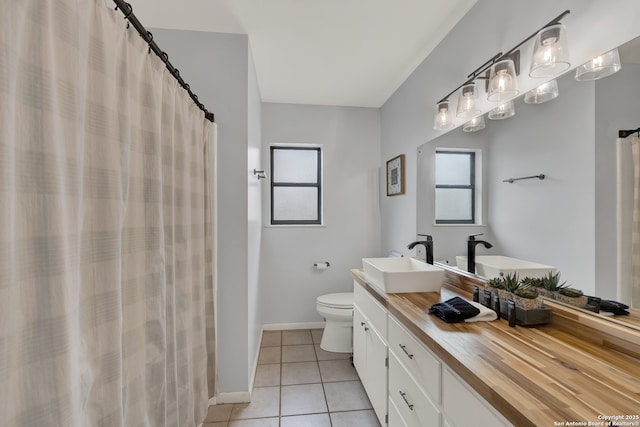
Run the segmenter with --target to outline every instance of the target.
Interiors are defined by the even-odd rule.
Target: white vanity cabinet
[[[417,427],[427,426],[432,427],[460,427],[507,426],[512,425],[455,374],[434,354],[398,321],[390,315],[388,320],[389,366],[389,389],[390,427],[397,426],[390,421],[396,417],[398,426]]]
[[[364,289],[358,284],[354,282],[354,317],[353,340],[353,362],[381,425],[386,425],[387,407],[387,372],[388,354],[386,337],[387,333],[387,309],[377,301]]]
[[[398,320],[359,283],[354,282],[353,362],[381,425],[392,427],[486,427],[512,426],[509,422],[457,375],[421,341]]]

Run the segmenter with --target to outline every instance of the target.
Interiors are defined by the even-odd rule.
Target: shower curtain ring
[[[124,19],[126,19],[128,20],[131,15],[132,15],[133,11],[131,4],[125,2],[125,3],[128,7],[129,8],[127,13],[124,14]]]

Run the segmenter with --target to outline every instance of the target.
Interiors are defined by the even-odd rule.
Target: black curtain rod
[[[214,114],[208,111],[204,105],[198,100],[198,96],[191,91],[189,83],[188,85],[181,76],[179,70],[174,67],[170,62],[167,54],[159,48],[157,44],[153,40],[153,34],[145,28],[133,13],[133,9],[131,5],[123,0],[112,0],[116,5],[116,10],[120,10],[124,14],[124,18],[128,20],[131,25],[137,30],[139,34],[148,44],[150,53],[152,51],[165,63],[166,67],[176,80],[178,81],[182,88],[188,92],[191,98],[195,103],[204,113],[207,120],[214,122]]]
[[[640,136],[640,128],[632,130],[619,130],[619,138],[627,138],[627,137],[636,133],[638,133]]]

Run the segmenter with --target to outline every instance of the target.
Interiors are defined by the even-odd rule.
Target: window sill
[[[263,224],[264,228],[324,228],[327,226],[324,224]]]
[[[488,225],[479,223],[471,224],[447,224],[433,223],[432,226],[437,227],[485,227]]]

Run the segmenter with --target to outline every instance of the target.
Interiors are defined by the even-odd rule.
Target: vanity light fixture
[[[543,78],[554,77],[569,69],[570,65],[565,25],[560,24],[556,24],[544,28],[538,32],[534,44],[534,51],[530,67],[529,76],[535,78]]]
[[[556,98],[559,96],[559,91],[558,87],[557,80],[554,79],[541,85],[530,91],[526,93],[524,98],[524,102],[528,104],[541,104]]]
[[[452,114],[449,109],[449,105],[448,101],[445,101],[438,104],[438,111],[434,117],[434,130],[446,130],[450,129],[454,127]]]
[[[456,116],[465,119],[474,117],[480,114],[482,112],[478,107],[476,102],[477,96],[477,89],[474,83],[469,83],[471,84],[466,85],[461,88],[460,93],[458,99]]]
[[[487,100],[504,104],[519,93],[517,77],[519,73],[519,63],[520,47],[538,35],[548,50],[547,57],[552,59],[553,47],[559,53],[567,54],[564,26],[557,27],[563,18],[570,13],[570,9],[565,11],[504,54],[499,52],[467,76],[467,80],[437,102],[438,110],[434,118],[434,130],[448,130],[454,126],[449,107],[449,97],[461,89],[456,116],[464,118],[474,117],[480,112],[475,99],[469,98],[472,92],[468,87],[473,87],[473,95],[477,96],[478,86],[474,86],[477,80],[486,80]],[[501,105],[490,112],[489,119],[496,119],[509,117],[515,114],[514,105],[508,106]],[[559,66],[563,66],[563,56],[558,54],[555,61]],[[544,32],[545,28],[551,31]],[[475,114],[470,112],[475,110]],[[546,57],[543,53],[542,58]]]
[[[513,99],[491,110],[488,114],[488,118],[492,120],[500,120],[505,119],[511,117],[515,115],[515,107]]]
[[[484,115],[480,115],[480,116],[475,117],[463,125],[463,131],[466,132],[474,132],[479,131],[485,128],[485,122]]]
[[[576,69],[575,79],[578,81],[584,81],[597,80],[612,75],[621,69],[621,63],[618,50],[619,49],[615,48],[601,55],[590,60]]]
[[[491,68],[487,100],[497,102],[502,102],[512,98],[519,94],[517,77],[515,64],[512,59],[506,59],[495,63]]]

